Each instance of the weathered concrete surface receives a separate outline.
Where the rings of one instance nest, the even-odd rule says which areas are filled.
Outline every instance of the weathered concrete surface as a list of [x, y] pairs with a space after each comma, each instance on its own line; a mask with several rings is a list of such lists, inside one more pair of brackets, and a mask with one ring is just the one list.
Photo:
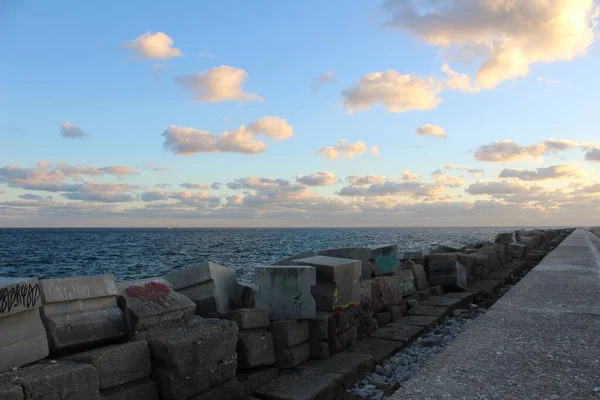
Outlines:
[[398, 267], [398, 245], [386, 245], [382, 246], [375, 246], [362, 248], [354, 247], [320, 250], [318, 255], [360, 260], [361, 262], [361, 279], [368, 279], [377, 276], [392, 275]]
[[41, 314], [47, 333], [50, 352], [56, 354], [62, 354], [121, 340], [127, 334], [122, 312], [116, 303], [117, 289], [113, 275], [100, 275], [94, 276], [57, 279], [46, 279], [40, 280], [42, 303]]
[[237, 377], [240, 382], [244, 387], [245, 396], [249, 396], [255, 392], [256, 390], [265, 385], [279, 376], [279, 369], [276, 367], [265, 367], [263, 368], [258, 368], [250, 370], [243, 372], [238, 372]]
[[206, 392], [192, 397], [186, 400], [244, 400], [244, 386], [238, 381], [234, 379], [221, 385], [214, 388]]
[[291, 319], [314, 319], [316, 312], [316, 304], [311, 292], [312, 288], [316, 283], [316, 273], [315, 268], [304, 266], [255, 266], [255, 281], [259, 288], [256, 298], [256, 307], [269, 313], [272, 320]]
[[344, 377], [344, 389], [348, 389], [370, 372], [374, 367], [375, 360], [371, 355], [356, 353], [350, 353], [342, 352], [324, 360], [310, 360], [298, 366], [299, 369], [305, 369], [319, 371], [342, 374]]
[[23, 393], [21, 386], [8, 384], [0, 383], [0, 400], [24, 400]]
[[172, 290], [169, 283], [165, 280], [161, 278], [150, 278], [131, 281], [121, 282], [117, 284], [118, 290], [120, 295], [118, 301], [120, 306], [124, 311], [125, 316], [130, 334], [169, 322], [179, 321], [188, 318], [194, 314], [197, 305], [185, 296]]
[[205, 317], [215, 313], [221, 315], [227, 315], [239, 307], [240, 301], [238, 294], [236, 274], [233, 269], [211, 262], [194, 265], [167, 274], [163, 278], [170, 283], [173, 289], [177, 292], [184, 295], [196, 304], [196, 314]]
[[107, 389], [140, 379], [149, 376], [152, 368], [148, 344], [144, 341], [138, 341], [123, 344], [108, 346], [72, 355], [64, 358], [68, 360], [94, 365], [98, 373], [100, 389]]
[[275, 364], [276, 358], [272, 335], [265, 329], [256, 329], [240, 332], [237, 345], [238, 363], [239, 368], [246, 369]]
[[400, 319], [400, 321], [386, 325], [385, 327], [379, 329], [372, 334], [372, 337], [385, 340], [396, 341], [401, 342], [407, 344], [411, 343], [418, 335], [424, 331], [424, 327], [411, 325], [402, 324]]
[[26, 400], [54, 400], [79, 399], [100, 400], [98, 374], [93, 366], [86, 364], [80, 364], [70, 361], [64, 361], [48, 362], [44, 361], [33, 365], [0, 375], [0, 383], [16, 385], [21, 386]]
[[344, 377], [340, 374], [319, 371], [295, 369], [283, 372], [279, 377], [268, 384], [257, 390], [255, 396], [261, 399], [268, 400], [294, 400], [335, 399], [342, 394]]
[[447, 347], [413, 379], [394, 395], [392, 399], [437, 399], [446, 398], [469, 399], [592, 399], [599, 395], [593, 390], [600, 385], [599, 351], [600, 345], [600, 282], [599, 257], [600, 238], [594, 237], [582, 229], [577, 229], [482, 317]]
[[101, 399], [104, 400], [159, 400], [157, 383], [149, 379], [143, 380], [132, 382], [109, 389], [100, 391]]
[[365, 338], [359, 341], [354, 345], [344, 351], [344, 353], [353, 353], [366, 354], [374, 357], [376, 363], [379, 364], [396, 353], [398, 351], [404, 348], [405, 344], [397, 341], [392, 341], [374, 338], [368, 337], [370, 338]]
[[315, 256], [315, 252], [314, 250], [310, 250], [292, 256], [275, 262], [271, 263], [271, 265], [282, 266], [288, 266], [292, 265], [292, 261], [300, 259], [307, 258]]
[[270, 324], [269, 314], [263, 310], [259, 309], [240, 309], [234, 311], [231, 316], [231, 320], [235, 321], [240, 330], [255, 329], [264, 328], [268, 328]]
[[0, 372], [5, 372], [42, 359], [49, 354], [47, 335], [40, 316], [39, 306], [31, 309], [27, 309], [20, 312], [10, 314], [0, 318]]

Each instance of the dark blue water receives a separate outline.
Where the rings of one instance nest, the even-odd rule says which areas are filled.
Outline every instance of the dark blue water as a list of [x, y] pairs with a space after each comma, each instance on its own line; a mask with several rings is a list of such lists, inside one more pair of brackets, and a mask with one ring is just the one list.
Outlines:
[[252, 280], [254, 265], [274, 261], [310, 249], [316, 250], [333, 247], [364, 246], [383, 244], [398, 244], [401, 250], [428, 250], [431, 245], [449, 240], [465, 243], [491, 239], [499, 232], [512, 230], [507, 228], [342, 228], [336, 229], [288, 228], [268, 229], [28, 229], [0, 229], [0, 276], [34, 276], [52, 278], [110, 273], [118, 280], [157, 276], [186, 265], [210, 260], [234, 268], [241, 280]]

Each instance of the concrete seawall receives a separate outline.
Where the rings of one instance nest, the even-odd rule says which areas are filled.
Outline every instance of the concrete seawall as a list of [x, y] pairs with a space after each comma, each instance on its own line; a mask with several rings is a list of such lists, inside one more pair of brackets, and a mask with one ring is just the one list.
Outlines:
[[447, 348], [414, 379], [391, 398], [396, 399], [586, 399], [600, 398], [600, 299], [600, 238], [583, 229], [577, 229], [554, 250], [517, 285], [469, 329]]
[[[580, 253], [584, 247], [600, 240], [579, 229], [562, 244], [572, 229], [551, 229], [500, 233], [493, 242], [473, 244], [441, 243], [435, 251], [399, 253], [396, 244], [310, 251], [267, 265], [256, 266], [256, 283], [237, 282], [232, 269], [209, 262], [186, 267], [164, 276], [117, 283], [111, 275], [59, 279], [15, 278], [0, 280], [0, 400], [90, 400], [238, 400], [256, 398], [267, 400], [325, 400], [351, 396], [347, 390], [387, 359], [435, 329], [449, 316], [464, 314], [474, 301], [492, 304], [506, 283], [516, 281], [553, 249], [554, 258], [547, 258], [533, 271], [544, 271], [541, 281], [524, 279], [514, 290], [527, 298], [496, 308], [508, 318], [510, 308], [525, 309], [532, 304], [545, 304], [550, 322], [558, 312], [582, 307], [579, 313], [588, 315], [587, 304], [572, 293], [598, 252]], [[541, 286], [570, 298], [557, 305]], [[525, 340], [530, 333], [522, 333], [510, 331], [511, 336]], [[597, 295], [593, 287], [583, 287], [585, 296]], [[517, 318], [515, 327], [526, 323]]]

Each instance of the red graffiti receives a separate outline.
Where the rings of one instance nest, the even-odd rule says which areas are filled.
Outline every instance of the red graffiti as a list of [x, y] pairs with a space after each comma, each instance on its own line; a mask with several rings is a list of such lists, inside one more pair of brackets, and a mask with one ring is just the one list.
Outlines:
[[125, 292], [127, 296], [141, 299], [152, 300], [160, 300], [165, 298], [170, 294], [171, 290], [168, 286], [158, 282], [149, 282], [143, 285], [130, 286], [126, 288]]

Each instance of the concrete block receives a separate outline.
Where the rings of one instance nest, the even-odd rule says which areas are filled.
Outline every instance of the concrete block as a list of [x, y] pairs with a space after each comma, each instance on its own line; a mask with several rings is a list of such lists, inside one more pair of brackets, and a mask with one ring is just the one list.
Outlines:
[[460, 307], [462, 302], [461, 299], [453, 297], [447, 296], [432, 296], [423, 301], [418, 305], [423, 306], [431, 306], [449, 308], [452, 310]]
[[275, 350], [272, 335], [264, 329], [240, 332], [237, 344], [238, 367], [246, 369], [275, 364], [276, 359], [275, 354]]
[[293, 347], [308, 340], [310, 335], [309, 321], [303, 320], [280, 320], [272, 322], [269, 328], [270, 332], [272, 333], [274, 342], [277, 347]]
[[310, 337], [319, 340], [323, 340], [328, 337], [333, 336], [346, 330], [356, 325], [356, 316], [358, 307], [347, 307], [349, 308], [335, 310], [331, 312], [325, 312], [321, 311], [317, 312], [315, 319], [310, 321]]
[[314, 250], [310, 250], [292, 256], [275, 262], [271, 263], [271, 265], [282, 266], [289, 266], [293, 265], [292, 261], [300, 259], [307, 258], [315, 256], [315, 252]]
[[399, 270], [394, 276], [384, 277], [377, 277], [361, 285], [370, 285], [370, 301], [372, 305], [372, 311], [376, 313], [383, 309], [400, 303], [403, 297], [409, 296], [416, 292], [413, 273], [409, 270]]
[[127, 332], [122, 313], [116, 302], [117, 290], [113, 275], [99, 275], [95, 276], [55, 279], [46, 279], [40, 280], [42, 302], [41, 315], [47, 333], [50, 352], [54, 354], [63, 354], [107, 344], [117, 342], [123, 339]]
[[256, 295], [259, 290], [259, 286], [253, 283], [245, 282], [238, 282], [236, 287], [236, 291], [239, 302], [239, 308], [254, 308], [255, 306]]
[[312, 338], [309, 340], [310, 348], [310, 358], [317, 359], [324, 359], [330, 357], [329, 346], [327, 342]]
[[397, 322], [397, 323], [408, 325], [419, 326], [425, 328], [428, 330], [438, 325], [442, 321], [443, 317], [439, 315], [435, 316], [408, 315]]
[[187, 400], [244, 400], [244, 385], [235, 379], [213, 388], [206, 392], [192, 397]]
[[165, 280], [161, 278], [148, 278], [139, 280], [120, 282], [117, 285], [120, 296], [118, 300], [119, 305], [124, 312], [129, 331], [132, 334], [137, 331], [141, 331], [162, 324], [180, 321], [190, 317], [194, 314], [197, 305], [185, 296], [172, 290], [169, 283]]
[[438, 246], [438, 251], [441, 252], [457, 252], [464, 253], [467, 247], [465, 244], [463, 244], [455, 242], [445, 242], [439, 245]]
[[23, 400], [24, 398], [23, 392], [20, 386], [16, 385], [0, 383], [0, 400]]
[[0, 383], [16, 385], [22, 387], [25, 400], [56, 400], [73, 399], [100, 400], [98, 374], [93, 366], [86, 364], [81, 364], [69, 361], [58, 361], [54, 362], [41, 362], [33, 365], [0, 375]]
[[431, 264], [446, 262], [450, 262], [457, 261], [458, 259], [458, 254], [456, 253], [432, 253], [434, 254], [430, 254], [428, 258], [429, 262], [429, 270], [431, 270]]
[[426, 254], [422, 251], [405, 251], [403, 252], [399, 252], [398, 255], [398, 259], [401, 261], [411, 260], [417, 262], [417, 263], [423, 260]]
[[515, 232], [507, 232], [503, 233], [500, 233], [496, 235], [495, 240], [494, 242], [500, 244], [507, 245], [511, 243], [515, 243], [516, 239], [516, 237]]
[[237, 324], [239, 329], [242, 330], [268, 328], [270, 324], [270, 319], [268, 313], [263, 310], [259, 309], [239, 309], [234, 311], [231, 315], [231, 319]]
[[310, 358], [310, 345], [308, 341], [290, 348], [278, 347], [276, 345], [276, 361], [277, 367], [282, 368], [291, 368], [295, 367]]
[[375, 361], [375, 364], [381, 364], [384, 360], [389, 358], [404, 348], [405, 344], [401, 342], [385, 340], [373, 338], [366, 338], [359, 341], [354, 345], [347, 349], [341, 354], [348, 353], [366, 354], [373, 357]]
[[40, 317], [39, 307], [35, 307], [6, 315], [0, 317], [0, 373], [12, 370], [14, 368], [23, 366], [45, 358], [49, 353], [47, 334]]
[[428, 284], [427, 276], [425, 270], [423, 266], [419, 264], [412, 264], [411, 267], [414, 277], [414, 281], [416, 290], [420, 290], [425, 289], [429, 287], [429, 282]]
[[291, 371], [282, 372], [280, 376], [256, 391], [256, 396], [261, 399], [276, 400], [286, 400], [335, 399], [341, 397], [343, 392], [344, 378], [341, 374], [302, 369], [289, 370]]
[[279, 369], [275, 367], [266, 367], [262, 368], [259, 368], [240, 373], [237, 374], [237, 378], [244, 387], [244, 392], [246, 396], [252, 395], [256, 390], [265, 385], [279, 376]]
[[368, 279], [374, 276], [380, 276], [391, 275], [398, 267], [398, 250], [397, 245], [387, 245], [383, 246], [377, 246], [362, 248], [355, 247], [321, 250], [318, 254], [322, 256], [336, 257], [348, 259], [361, 260], [361, 279]]
[[148, 344], [144, 341], [133, 342], [109, 346], [67, 356], [65, 359], [81, 363], [91, 364], [95, 367], [98, 373], [100, 389], [107, 389], [138, 380], [149, 376], [152, 368]]
[[474, 300], [474, 296], [472, 293], [466, 292], [450, 292], [445, 294], [445, 296], [459, 299], [461, 300], [460, 307], [458, 308], [463, 308], [467, 306], [473, 302]]
[[41, 293], [38, 278], [12, 278], [0, 277], [0, 319], [13, 314], [40, 307], [41, 305]]
[[429, 288], [429, 292], [431, 296], [440, 296], [444, 295], [445, 292], [442, 286], [433, 286]]
[[452, 262], [448, 263], [439, 263], [433, 264], [434, 269], [431, 269], [432, 265], [430, 264], [430, 272], [429, 283], [433, 286], [442, 286], [446, 289], [454, 291], [463, 291], [467, 289], [467, 275], [465, 267], [457, 262]]
[[474, 255], [462, 253], [457, 253], [457, 258], [458, 262], [464, 266], [465, 266], [466, 270], [467, 270], [467, 274], [471, 274], [472, 268], [475, 264], [475, 257], [472, 256]]
[[434, 306], [418, 305], [417, 307], [411, 308], [408, 312], [408, 316], [432, 316], [439, 317], [441, 320], [445, 317], [450, 315], [453, 308], [451, 307], [442, 307]]
[[342, 351], [357, 342], [358, 338], [358, 332], [357, 327], [351, 327], [351, 328], [336, 335], [326, 339], [329, 349], [330, 355], [336, 354]]
[[128, 383], [109, 389], [100, 391], [101, 400], [159, 400], [157, 383], [149, 379], [140, 380]]
[[377, 320], [380, 327], [383, 327], [391, 322], [392, 322], [392, 317], [391, 312], [381, 312], [374, 314], [374, 316]]
[[372, 337], [379, 339], [395, 341], [405, 343], [403, 344], [408, 344], [415, 340], [416, 338], [425, 328], [418, 326], [407, 325], [398, 323], [391, 323], [384, 327], [379, 329], [372, 334]]
[[298, 366], [299, 369], [305, 369], [340, 374], [344, 376], [344, 389], [349, 389], [357, 382], [373, 370], [375, 359], [369, 355], [358, 353], [339, 353], [324, 360], [310, 360]]
[[211, 262], [194, 265], [169, 273], [163, 277], [166, 281], [170, 283], [173, 289], [177, 292], [184, 295], [196, 304], [196, 314], [206, 317], [216, 313], [222, 316], [230, 314], [234, 310], [239, 308], [239, 298], [237, 292], [237, 281], [235, 272], [233, 269]]
[[161, 398], [167, 400], [185, 399], [204, 392], [212, 387], [217, 386], [234, 379], [237, 366], [236, 346], [238, 338], [238, 329], [236, 324], [231, 321], [214, 319], [207, 319], [194, 316], [186, 321], [165, 326], [154, 327], [136, 334], [133, 340], [146, 340], [149, 346], [153, 363], [152, 377], [158, 384]]
[[316, 268], [305, 266], [256, 266], [255, 271], [255, 282], [260, 288], [256, 298], [256, 307], [269, 313], [272, 320], [291, 319], [314, 319], [316, 312], [316, 304], [311, 292], [316, 283]]
[[406, 304], [399, 304], [401, 305], [394, 306], [390, 306], [389, 309], [391, 314], [391, 318], [392, 322], [394, 322], [405, 316], [408, 310], [408, 305]]
[[311, 290], [316, 303], [317, 310], [327, 311], [331, 311], [338, 308], [345, 308], [352, 305], [358, 305], [360, 302], [360, 296], [359, 283], [361, 272], [361, 266], [360, 261], [355, 260], [323, 256], [316, 256], [311, 258], [299, 259], [291, 262], [295, 265], [300, 265], [313, 267], [316, 271], [316, 286]]
[[516, 243], [512, 243], [508, 245], [507, 249], [508, 255], [512, 258], [525, 258], [527, 250], [527, 246], [523, 244]]

